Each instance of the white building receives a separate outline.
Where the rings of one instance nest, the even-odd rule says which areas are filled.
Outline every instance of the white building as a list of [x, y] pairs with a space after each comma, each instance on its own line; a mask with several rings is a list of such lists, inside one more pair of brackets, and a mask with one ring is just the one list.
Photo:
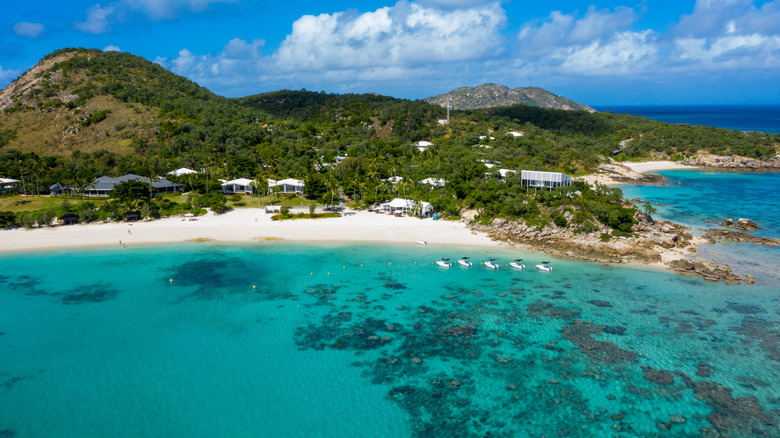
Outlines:
[[414, 146], [418, 148], [421, 152], [422, 152], [435, 145], [431, 142], [422, 140], [417, 142]]
[[270, 192], [275, 187], [279, 187], [279, 193], [286, 194], [303, 194], [305, 184], [304, 181], [290, 178], [281, 180], [276, 180], [268, 179], [268, 188]]
[[427, 184], [434, 188], [441, 188], [445, 186], [447, 182], [447, 181], [441, 178], [427, 178], [419, 182], [422, 184]]
[[252, 194], [255, 192], [255, 188], [253, 184], [254, 180], [249, 179], [245, 178], [240, 178], [234, 180], [226, 181], [221, 184], [223, 193], [233, 194], [240, 193]]
[[433, 215], [433, 208], [431, 204], [423, 201], [419, 202], [410, 199], [394, 198], [392, 201], [380, 204], [380, 210], [389, 214], [410, 214], [408, 213], [424, 217], [428, 217]]
[[525, 134], [521, 132], [511, 131], [506, 134], [516, 138], [523, 137], [524, 135]]
[[523, 170], [521, 172], [521, 184], [527, 188], [545, 188], [550, 189], [561, 186], [572, 186], [572, 179], [569, 175], [557, 172], [546, 172]]

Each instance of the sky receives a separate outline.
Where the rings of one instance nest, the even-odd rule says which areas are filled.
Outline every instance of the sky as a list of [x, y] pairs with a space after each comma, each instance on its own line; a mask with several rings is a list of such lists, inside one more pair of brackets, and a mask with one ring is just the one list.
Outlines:
[[199, 0], [50, 0], [6, 1], [0, 19], [0, 87], [4, 87], [52, 51], [69, 46], [121, 51], [144, 57], [225, 97], [237, 97], [284, 89], [303, 89], [333, 93], [375, 93], [407, 99], [419, 99], [447, 92], [458, 87], [494, 83], [512, 87], [538, 86], [590, 106], [639, 105], [780, 104], [780, 0], [652, 0], [579, 2], [570, 0], [529, 1], [509, 0], [362, 0], [301, 1]]

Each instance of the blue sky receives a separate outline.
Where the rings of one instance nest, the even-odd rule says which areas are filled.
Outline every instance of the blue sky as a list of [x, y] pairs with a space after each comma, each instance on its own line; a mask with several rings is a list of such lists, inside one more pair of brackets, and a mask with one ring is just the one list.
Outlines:
[[683, 1], [657, 0], [576, 2], [572, 1], [462, 0], [360, 1], [139, 0], [6, 2], [0, 22], [0, 84], [2, 88], [48, 53], [63, 47], [83, 47], [123, 51], [145, 57], [224, 96], [235, 97], [288, 88], [343, 93], [372, 92], [415, 100], [463, 87], [496, 82], [510, 87], [539, 86], [591, 106], [629, 104], [780, 104], [780, 0], [711, 0]]

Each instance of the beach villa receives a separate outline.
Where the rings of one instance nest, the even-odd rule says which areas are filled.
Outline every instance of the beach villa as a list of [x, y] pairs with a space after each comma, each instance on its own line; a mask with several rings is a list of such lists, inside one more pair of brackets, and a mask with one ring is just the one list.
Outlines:
[[245, 193], [250, 195], [255, 193], [255, 180], [244, 178], [239, 178], [234, 180], [226, 181], [222, 182], [222, 192], [226, 194], [232, 194]]
[[57, 183], [49, 187], [50, 194], [51, 196], [64, 195], [69, 195], [74, 191], [73, 187], [66, 185], [61, 184]]
[[0, 193], [7, 193], [11, 191], [18, 191], [18, 180], [7, 178], [0, 178]]
[[[84, 196], [108, 197], [117, 185], [124, 182], [133, 181], [139, 181], [145, 184], [149, 184], [149, 178], [133, 174], [128, 174], [123, 176], [117, 177], [102, 176], [93, 181], [84, 191]], [[175, 193], [181, 190], [182, 185], [173, 183], [160, 177], [151, 181], [152, 194]], [[72, 187], [58, 183], [49, 188], [51, 195], [59, 195], [68, 194], [74, 191]]]
[[569, 175], [557, 172], [544, 172], [525, 170], [521, 170], [521, 183], [523, 187], [530, 188], [541, 188], [552, 189], [561, 186], [572, 186], [572, 179]]
[[288, 178], [289, 179], [277, 180], [268, 179], [268, 188], [271, 192], [275, 186], [279, 188], [278, 193], [287, 194], [303, 194], [305, 184], [303, 180]]
[[379, 208], [382, 212], [394, 215], [399, 214], [405, 215], [412, 214], [424, 217], [429, 217], [433, 215], [433, 208], [431, 204], [423, 201], [419, 202], [413, 200], [400, 198], [394, 198], [392, 201], [380, 204]]

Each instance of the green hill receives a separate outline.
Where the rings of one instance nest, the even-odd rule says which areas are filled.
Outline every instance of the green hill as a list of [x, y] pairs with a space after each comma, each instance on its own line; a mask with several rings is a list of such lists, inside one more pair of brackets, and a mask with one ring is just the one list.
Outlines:
[[503, 85], [491, 84], [485, 84], [475, 87], [461, 87], [447, 93], [423, 99], [429, 103], [441, 106], [446, 108], [448, 99], [451, 99], [453, 109], [465, 110], [509, 106], [517, 104], [546, 108], [566, 110], [582, 110], [595, 113], [595, 110], [587, 106], [557, 95], [538, 87], [529, 87], [512, 89]]

